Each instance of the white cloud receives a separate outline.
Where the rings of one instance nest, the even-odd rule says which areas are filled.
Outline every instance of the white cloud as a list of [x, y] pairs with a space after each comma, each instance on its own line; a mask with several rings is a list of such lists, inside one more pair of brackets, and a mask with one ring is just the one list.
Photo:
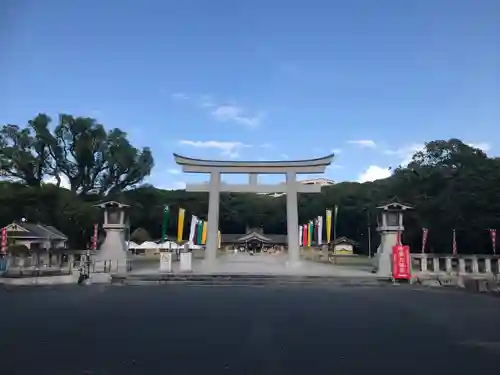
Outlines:
[[341, 153], [342, 151], [342, 150], [338, 148], [334, 148], [330, 150], [332, 151], [331, 152], [335, 154], [336, 155]]
[[200, 102], [200, 106], [203, 108], [208, 108], [213, 107], [216, 105], [212, 96], [207, 94], [206, 95], [202, 95], [199, 100]]
[[468, 146], [475, 148], [477, 148], [483, 151], [483, 152], [487, 152], [492, 149], [490, 144], [485, 142], [480, 142], [482, 143], [469, 143]]
[[289, 156], [286, 154], [283, 153], [279, 154], [279, 156], [280, 158], [285, 160], [289, 159]]
[[186, 187], [186, 183], [182, 181], [175, 181], [174, 183], [173, 181], [172, 188], [170, 189], [174, 190], [178, 190], [187, 188]]
[[353, 144], [355, 144], [361, 147], [371, 148], [375, 148], [376, 147], [376, 143], [372, 140], [351, 140], [353, 141], [348, 141], [348, 143]]
[[178, 175], [182, 172], [180, 170], [175, 168], [170, 168], [172, 169], [168, 169], [167, 172], [174, 175]]
[[240, 106], [234, 105], [217, 103], [213, 96], [209, 94], [202, 95], [198, 97], [194, 97], [182, 92], [172, 93], [171, 98], [175, 100], [189, 100], [201, 109], [209, 111], [209, 114], [218, 121], [223, 122], [230, 122], [235, 123], [249, 127], [258, 127], [261, 123], [265, 115], [264, 113], [250, 114], [248, 110]]
[[233, 105], [221, 105], [212, 110], [211, 114], [214, 118], [221, 122], [233, 122], [242, 125], [250, 127], [255, 127], [259, 126], [261, 122], [262, 116], [260, 115], [253, 116], [244, 114], [246, 111], [241, 107]]
[[182, 181], [169, 181], [168, 183], [164, 183], [160, 182], [161, 183], [155, 183], [154, 186], [159, 189], [168, 190], [181, 190], [186, 188], [186, 183]]
[[182, 145], [191, 146], [196, 148], [217, 149], [221, 151], [221, 155], [226, 156], [231, 158], [235, 158], [239, 156], [239, 151], [243, 148], [251, 147], [251, 145], [243, 144], [242, 142], [238, 142], [208, 141], [200, 141], [182, 140], [178, 142]]
[[171, 95], [172, 99], [179, 100], [188, 100], [190, 97], [186, 94], [182, 92], [176, 92], [178, 93], [174, 93]]
[[[60, 175], [61, 182], [60, 187], [63, 188], [64, 188], [69, 190], [71, 187], [71, 185], [68, 178], [64, 175]], [[55, 177], [48, 177], [43, 180], [44, 183], [57, 185], [57, 181]]]
[[260, 145], [259, 146], [259, 147], [264, 148], [271, 148], [272, 145], [269, 143], [264, 143]]
[[396, 156], [398, 159], [395, 164], [400, 165], [404, 167], [409, 164], [414, 154], [425, 149], [425, 143], [416, 143], [406, 146], [393, 150], [384, 150], [384, 154]]
[[371, 164], [359, 177], [358, 182], [362, 182], [361, 183], [365, 182], [374, 181], [379, 179], [383, 179], [391, 176], [391, 172], [389, 168], [383, 168], [378, 166], [372, 165]]

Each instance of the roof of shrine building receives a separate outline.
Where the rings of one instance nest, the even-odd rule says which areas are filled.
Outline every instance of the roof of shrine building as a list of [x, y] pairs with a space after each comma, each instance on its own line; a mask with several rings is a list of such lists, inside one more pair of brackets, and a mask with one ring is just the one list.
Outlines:
[[243, 234], [221, 234], [221, 243], [244, 243], [248, 241], [255, 240], [261, 241], [265, 243], [282, 244], [287, 244], [287, 234], [264, 234], [261, 229], [256, 229], [250, 230]]
[[7, 236], [12, 238], [23, 239], [39, 239], [62, 240], [66, 240], [69, 238], [54, 227], [49, 225], [45, 225], [36, 223], [15, 222], [6, 226]]
[[358, 246], [359, 244], [359, 243], [346, 237], [340, 237], [336, 239], [335, 239], [332, 241], [331, 242], [332, 245], [345, 244], [349, 244], [353, 246]]

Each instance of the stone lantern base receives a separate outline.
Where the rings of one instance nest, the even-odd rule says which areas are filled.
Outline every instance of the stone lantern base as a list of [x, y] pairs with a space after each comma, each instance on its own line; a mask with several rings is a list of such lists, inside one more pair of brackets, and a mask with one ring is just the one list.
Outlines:
[[127, 272], [128, 259], [127, 248], [124, 236], [124, 228], [113, 228], [105, 227], [106, 237], [95, 260], [95, 271], [97, 272], [120, 273]]
[[375, 270], [377, 275], [381, 277], [386, 277], [390, 278], [392, 275], [392, 249], [397, 243], [398, 231], [380, 231], [381, 238], [381, 242], [377, 250], [375, 261]]

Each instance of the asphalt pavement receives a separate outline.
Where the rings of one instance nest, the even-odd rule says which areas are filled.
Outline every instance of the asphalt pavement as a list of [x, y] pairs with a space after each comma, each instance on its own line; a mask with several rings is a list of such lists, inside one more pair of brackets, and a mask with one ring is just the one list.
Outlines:
[[98, 285], [87, 287], [71, 286], [0, 289], [0, 368], [2, 373], [13, 374], [142, 374], [320, 374], [470, 374], [497, 373], [500, 356], [500, 298], [439, 289], [426, 289], [407, 286], [356, 287], [334, 286], [305, 286], [301, 285], [256, 287], [160, 285], [156, 286], [122, 286]]

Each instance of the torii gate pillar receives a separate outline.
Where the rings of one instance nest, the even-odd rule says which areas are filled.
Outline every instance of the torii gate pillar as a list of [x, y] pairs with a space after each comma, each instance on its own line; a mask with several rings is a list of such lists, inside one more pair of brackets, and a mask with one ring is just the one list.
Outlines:
[[[322, 158], [292, 161], [269, 161], [261, 162], [239, 161], [222, 161], [193, 159], [174, 154], [175, 162], [182, 166], [183, 172], [190, 173], [206, 173], [210, 175], [209, 183], [199, 184], [187, 184], [186, 191], [197, 192], [209, 192], [209, 198], [206, 251], [205, 261], [210, 264], [215, 263], [217, 257], [220, 192], [286, 193], [288, 255], [288, 265], [293, 267], [298, 265], [300, 256], [299, 249], [298, 222], [298, 201], [297, 194], [301, 192], [306, 193], [321, 193], [321, 185], [302, 185], [297, 180], [297, 174], [304, 174], [323, 173], [328, 165], [332, 162], [334, 155], [332, 154]], [[286, 182], [278, 185], [272, 185], [258, 184], [258, 174], [286, 174]], [[231, 174], [249, 174], [249, 184], [225, 184], [220, 181], [222, 173]]]

